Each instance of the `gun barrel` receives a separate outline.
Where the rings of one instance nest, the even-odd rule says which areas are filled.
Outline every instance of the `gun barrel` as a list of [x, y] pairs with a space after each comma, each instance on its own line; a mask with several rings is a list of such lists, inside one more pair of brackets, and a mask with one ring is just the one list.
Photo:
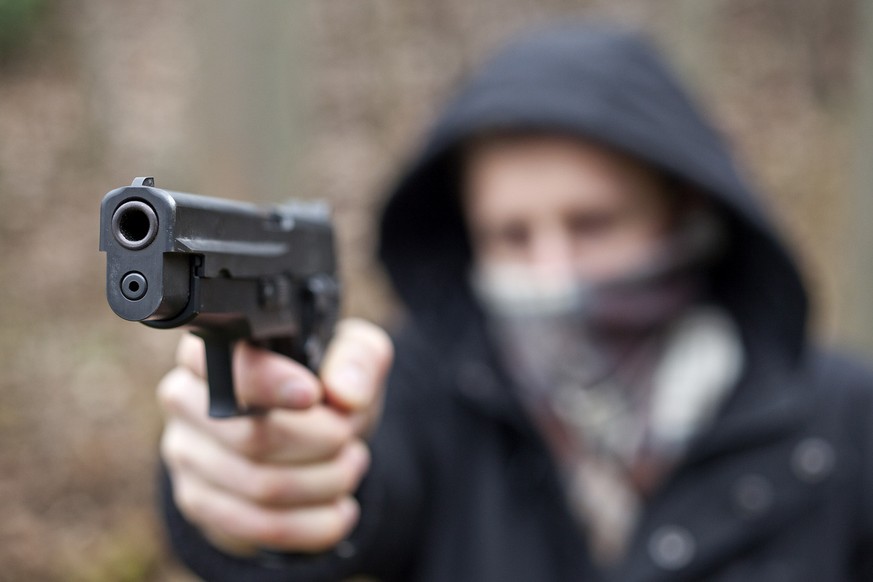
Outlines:
[[158, 230], [158, 218], [153, 208], [148, 204], [140, 200], [131, 200], [124, 203], [117, 208], [112, 217], [111, 227], [113, 236], [124, 247], [131, 250], [139, 250], [149, 245], [156, 237]]

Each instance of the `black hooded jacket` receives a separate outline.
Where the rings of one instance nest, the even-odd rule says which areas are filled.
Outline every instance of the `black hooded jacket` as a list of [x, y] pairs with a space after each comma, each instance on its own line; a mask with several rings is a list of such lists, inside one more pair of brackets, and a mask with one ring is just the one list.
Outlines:
[[[806, 338], [808, 301], [798, 270], [758, 200], [736, 168], [720, 135], [709, 125], [650, 46], [631, 33], [567, 25], [542, 31], [513, 43], [485, 64], [444, 109], [419, 155], [389, 197], [381, 225], [380, 256], [410, 316], [396, 339], [396, 361], [389, 383], [384, 418], [372, 443], [373, 465], [359, 491], [363, 518], [350, 540], [326, 555], [279, 560], [273, 565], [228, 557], [209, 546], [164, 495], [168, 525], [175, 550], [193, 570], [209, 580], [338, 580], [357, 573], [383, 580], [436, 582], [581, 581], [833, 581], [873, 579], [873, 380], [858, 364], [818, 351]], [[581, 531], [567, 509], [557, 473], [542, 440], [516, 400], [486, 338], [482, 316], [467, 285], [470, 251], [458, 203], [457, 146], [472, 134], [495, 129], [548, 131], [597, 141], [645, 160], [709, 196], [728, 224], [729, 246], [710, 275], [712, 294], [738, 324], [746, 356], [743, 377], [711, 427], [697, 437], [683, 461], [647, 503], [625, 560], [609, 573], [593, 567]]]

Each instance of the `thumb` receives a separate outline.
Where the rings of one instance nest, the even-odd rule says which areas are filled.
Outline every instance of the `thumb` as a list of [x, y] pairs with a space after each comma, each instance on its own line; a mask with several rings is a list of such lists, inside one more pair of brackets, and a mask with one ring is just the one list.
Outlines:
[[386, 377], [393, 361], [393, 345], [387, 333], [376, 325], [360, 319], [345, 319], [337, 325], [336, 332], [327, 349], [320, 373], [327, 400], [338, 407], [352, 412], [363, 411], [379, 401]]

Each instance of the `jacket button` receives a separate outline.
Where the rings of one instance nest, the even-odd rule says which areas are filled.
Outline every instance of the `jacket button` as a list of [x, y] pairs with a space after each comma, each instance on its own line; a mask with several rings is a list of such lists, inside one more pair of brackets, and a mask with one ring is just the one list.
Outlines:
[[682, 569], [690, 563], [694, 556], [696, 548], [695, 540], [687, 529], [674, 525], [659, 527], [650, 537], [648, 547], [650, 556], [654, 563], [663, 569], [673, 571]]
[[791, 462], [793, 470], [798, 479], [811, 483], [820, 481], [829, 475], [833, 470], [835, 462], [835, 456], [833, 448], [827, 441], [816, 437], [811, 437], [800, 442], [793, 452]]
[[736, 483], [733, 492], [733, 499], [736, 507], [742, 514], [750, 517], [762, 514], [770, 508], [774, 499], [774, 489], [771, 483], [761, 475], [752, 474], [741, 477]]

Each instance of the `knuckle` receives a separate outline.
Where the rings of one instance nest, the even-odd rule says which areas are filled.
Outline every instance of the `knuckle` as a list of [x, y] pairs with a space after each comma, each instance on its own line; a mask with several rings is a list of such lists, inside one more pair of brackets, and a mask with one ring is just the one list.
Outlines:
[[173, 498], [180, 511], [191, 521], [198, 524], [202, 524], [204, 512], [201, 495], [198, 492], [189, 479], [179, 478], [173, 484]]
[[256, 472], [252, 475], [250, 488], [252, 497], [256, 502], [269, 505], [281, 503], [287, 499], [293, 492], [293, 484], [290, 478], [262, 470]]
[[331, 451], [339, 451], [353, 439], [354, 435], [353, 428], [350, 422], [338, 419], [335, 422], [325, 427], [324, 442], [326, 447]]
[[345, 479], [346, 477], [344, 492], [350, 492], [355, 490], [369, 467], [370, 463], [370, 453], [369, 449], [363, 440], [357, 439], [350, 445], [356, 450], [350, 455], [352, 460], [346, 463]]
[[159, 383], [157, 391], [158, 400], [161, 407], [164, 411], [171, 413], [177, 412], [181, 407], [184, 400], [184, 391], [182, 388], [182, 375], [180, 369], [176, 368], [165, 375]]
[[355, 435], [360, 436], [369, 436], [377, 423], [381, 413], [382, 403], [382, 398], [375, 398], [369, 408], [361, 412], [354, 414], [351, 418], [354, 428]]
[[308, 549], [316, 551], [321, 551], [326, 550], [334, 546], [344, 538], [347, 532], [347, 525], [339, 509], [332, 508], [327, 511], [319, 527], [312, 528], [308, 542]]
[[293, 528], [289, 527], [285, 520], [281, 516], [273, 514], [268, 514], [259, 519], [253, 525], [252, 536], [257, 543], [266, 547], [280, 549], [294, 549], [299, 543], [299, 535]]
[[162, 435], [160, 443], [160, 452], [161, 456], [170, 469], [177, 469], [184, 465], [184, 448], [179, 442], [180, 438], [174, 424], [170, 424], [165, 429]]
[[257, 406], [264, 407], [271, 402], [270, 395], [269, 384], [263, 379], [262, 375], [255, 367], [243, 373], [236, 387], [237, 393], [239, 400], [249, 406]]
[[232, 447], [240, 453], [244, 457], [255, 461], [262, 460], [266, 455], [265, 451], [257, 439], [248, 436], [237, 440]]
[[265, 457], [268, 453], [268, 437], [262, 427], [248, 419], [242, 419], [247, 421], [247, 426], [236, 435], [232, 440], [231, 446], [243, 456], [253, 460], [259, 460]]
[[343, 540], [346, 534], [346, 527], [338, 527], [324, 536], [314, 538], [311, 550], [316, 551], [325, 551], [334, 547]]
[[340, 477], [340, 485], [341, 483], [340, 491], [344, 494], [352, 493], [356, 487], [360, 478], [360, 471], [355, 467], [350, 464], [347, 464], [342, 470]]
[[277, 513], [273, 512], [263, 515], [253, 524], [252, 533], [255, 542], [263, 546], [278, 549], [310, 551], [322, 551], [330, 549], [343, 539], [347, 530], [347, 525], [339, 510], [332, 507], [324, 509], [315, 519], [301, 519], [301, 514], [295, 512], [287, 513]]

